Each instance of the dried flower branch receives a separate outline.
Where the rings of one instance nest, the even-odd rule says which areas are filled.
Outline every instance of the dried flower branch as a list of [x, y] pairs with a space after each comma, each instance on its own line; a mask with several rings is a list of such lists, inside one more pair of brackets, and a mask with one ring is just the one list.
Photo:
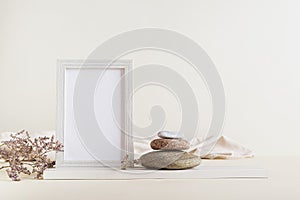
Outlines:
[[22, 130], [22, 131], [15, 134], [11, 134], [11, 139], [7, 141], [3, 141], [0, 147], [0, 159], [4, 159], [9, 164], [6, 166], [1, 166], [0, 170], [7, 168], [6, 171], [9, 177], [14, 181], [20, 181], [20, 173], [23, 173], [29, 175], [33, 173], [37, 173], [35, 178], [39, 179], [43, 179], [43, 173], [45, 169], [53, 167], [55, 164], [55, 162], [50, 160], [47, 156], [48, 152], [59, 151], [63, 151], [63, 145], [59, 142], [54, 140], [54, 136], [50, 137], [45, 137], [31, 138], [27, 131]]
[[121, 170], [125, 170], [129, 167], [134, 167], [135, 164], [138, 164], [136, 165], [140, 164], [140, 163], [139, 159], [135, 159], [132, 161], [129, 160], [129, 156], [130, 155], [126, 154], [121, 162], [121, 166], [120, 168]]

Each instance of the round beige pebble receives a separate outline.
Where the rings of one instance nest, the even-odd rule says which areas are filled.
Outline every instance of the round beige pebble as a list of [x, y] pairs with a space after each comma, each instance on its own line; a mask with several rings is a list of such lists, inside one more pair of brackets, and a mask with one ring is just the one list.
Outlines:
[[162, 150], [160, 151], [156, 151], [150, 152], [145, 154], [140, 157], [141, 164], [145, 167], [151, 169], [174, 169], [172, 170], [181, 169], [187, 169], [192, 168], [197, 166], [201, 164], [201, 159], [199, 156], [193, 155], [193, 154], [181, 151], [170, 151]]

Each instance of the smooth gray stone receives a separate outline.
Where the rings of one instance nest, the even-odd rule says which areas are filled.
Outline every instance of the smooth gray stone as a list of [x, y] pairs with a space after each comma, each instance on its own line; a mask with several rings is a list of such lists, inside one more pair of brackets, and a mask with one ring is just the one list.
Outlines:
[[143, 166], [147, 168], [154, 169], [187, 169], [192, 168], [198, 166], [201, 162], [201, 158], [198, 156], [183, 151], [175, 150], [170, 151], [164, 150], [160, 151], [156, 151], [150, 152], [145, 154], [140, 157], [140, 161]]
[[179, 139], [184, 138], [184, 134], [180, 132], [168, 131], [161, 131], [157, 133], [158, 137], [166, 139]]

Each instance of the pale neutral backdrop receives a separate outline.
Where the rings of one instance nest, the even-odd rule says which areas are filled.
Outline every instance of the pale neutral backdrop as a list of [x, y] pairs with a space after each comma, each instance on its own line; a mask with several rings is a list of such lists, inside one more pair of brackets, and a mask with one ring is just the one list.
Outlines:
[[[32, 0], [23, 1], [0, 0], [0, 131], [26, 129], [34, 131], [55, 129], [56, 97], [56, 59], [84, 59], [100, 44], [114, 35], [137, 28], [154, 27], [174, 30], [189, 37], [202, 46], [214, 62], [222, 78], [226, 94], [226, 120], [223, 133], [237, 140], [252, 149], [259, 155], [300, 155], [300, 83], [300, 61], [299, 57], [300, 39], [300, 2], [284, 0], [225, 0], [201, 0], [190, 1], [170, 0], [163, 1], [159, 0], [106, 1], [92, 0], [79, 1], [71, 0], [36, 1]], [[151, 122], [149, 113], [152, 106], [158, 104], [165, 108], [167, 117], [166, 129], [177, 129], [180, 122], [180, 106], [174, 97], [162, 88], [153, 87], [144, 87], [135, 94], [134, 119], [137, 125], [145, 126]], [[161, 63], [174, 67], [188, 80], [197, 96], [200, 112], [201, 132], [207, 129], [211, 114], [209, 96], [202, 81], [177, 58], [157, 52], [139, 52], [126, 57], [135, 60], [135, 66], [151, 62]]]

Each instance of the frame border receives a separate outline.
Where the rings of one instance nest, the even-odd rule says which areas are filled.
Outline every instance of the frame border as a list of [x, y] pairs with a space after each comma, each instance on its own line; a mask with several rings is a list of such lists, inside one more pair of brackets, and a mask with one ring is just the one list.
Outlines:
[[[124, 74], [130, 75], [129, 76], [124, 84], [122, 95], [122, 106], [124, 125], [125, 130], [128, 134], [124, 134], [124, 148], [122, 152], [122, 157], [128, 156], [128, 160], [130, 164], [133, 163], [134, 157], [134, 151], [132, 135], [132, 101], [131, 97], [132, 89], [132, 82], [133, 78], [128, 72], [132, 70], [133, 62], [132, 60], [124, 60], [126, 59], [114, 60], [103, 59], [99, 60], [91, 59], [86, 60], [80, 59], [58, 59], [57, 62], [57, 93], [56, 134], [57, 140], [64, 144], [64, 131], [65, 125], [64, 121], [65, 113], [65, 73], [67, 69], [78, 69], [82, 68], [101, 69], [124, 69]], [[117, 167], [121, 166], [121, 162], [111, 161], [105, 161], [105, 165], [98, 161], [86, 161], [82, 160], [78, 161], [68, 161], [64, 160], [64, 152], [56, 152], [56, 168], [65, 167]]]

